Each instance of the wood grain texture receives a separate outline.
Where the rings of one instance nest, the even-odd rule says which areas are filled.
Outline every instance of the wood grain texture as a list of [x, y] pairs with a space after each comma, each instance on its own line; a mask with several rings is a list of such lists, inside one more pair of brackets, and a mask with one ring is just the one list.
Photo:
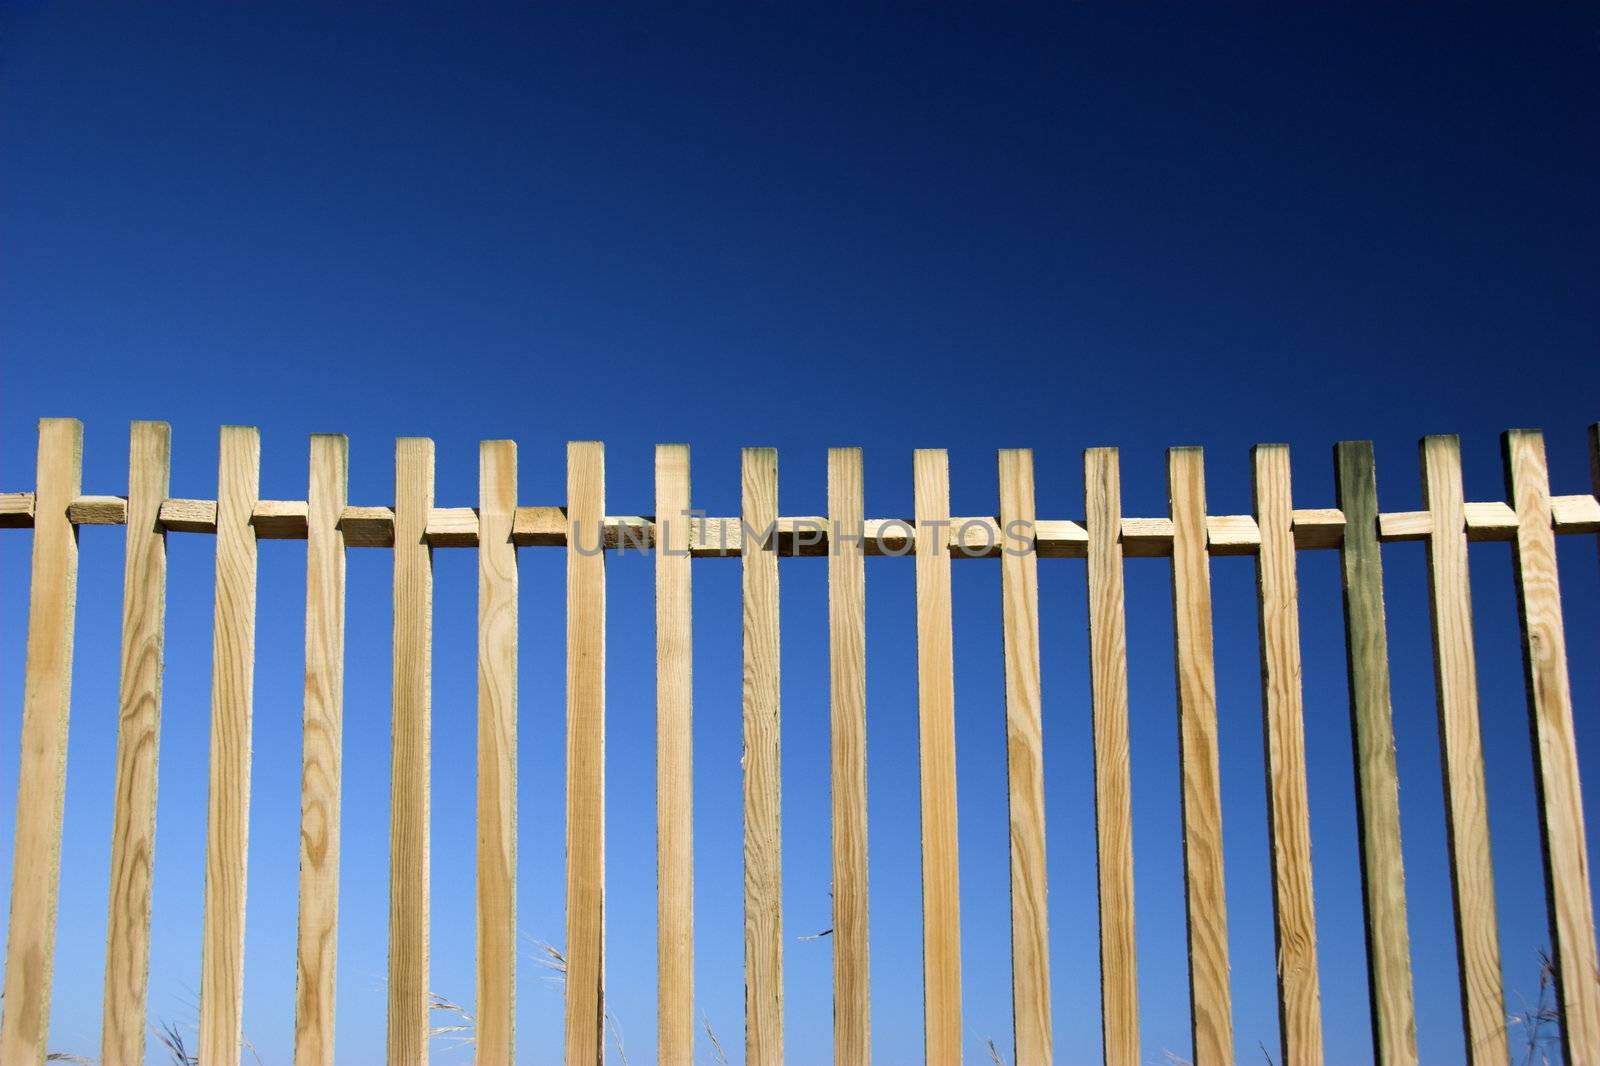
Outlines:
[[[743, 640], [744, 940], [746, 1016], [746, 1061], [752, 1066], [775, 1066], [783, 1061], [783, 1023], [779, 615], [778, 555], [775, 541], [757, 551], [754, 536], [742, 558]], [[777, 518], [777, 452], [770, 448], [745, 448], [742, 454], [742, 520], [749, 531], [765, 531]]]
[[655, 499], [661, 535], [656, 542], [655, 576], [656, 658], [658, 952], [658, 1059], [662, 1066], [693, 1066], [695, 1035], [693, 963], [693, 804], [692, 571], [690, 553], [690, 454], [687, 445], [658, 445], [655, 454]]
[[82, 424], [74, 419], [43, 419], [39, 421], [36, 467], [36, 492], [19, 775], [3, 1002], [0, 1006], [0, 1063], [38, 1066], [44, 1062], [50, 1006], [58, 894], [78, 564], [77, 534], [67, 517], [67, 506], [81, 492]]
[[863, 531], [864, 493], [862, 451], [858, 448], [830, 448], [828, 455], [828, 516], [834, 547], [828, 558], [831, 830], [833, 901], [834, 1062], [870, 1065], [870, 993], [868, 907], [865, 644], [865, 583]]
[[567, 806], [565, 1062], [570, 1066], [602, 1064], [604, 1059], [605, 715], [605, 641], [606, 607], [605, 563], [600, 537], [604, 517], [605, 477], [604, 446], [599, 442], [569, 442], [567, 449]]
[[1256, 570], [1258, 597], [1270, 847], [1272, 859], [1282, 1061], [1297, 1066], [1322, 1066], [1323, 1050], [1319, 980], [1318, 976], [1305, 753], [1297, 585], [1289, 454], [1286, 445], [1259, 445], [1253, 449], [1253, 498], [1261, 539]]
[[308, 479], [305, 661], [300, 826], [299, 908], [297, 934], [295, 1014], [295, 1066], [330, 1066], [334, 1061], [334, 1017], [337, 950], [346, 584], [346, 551], [338, 523], [348, 496], [348, 441], [342, 434], [318, 434], [311, 436]]
[[158, 512], [170, 486], [170, 426], [161, 422], [134, 422], [131, 430], [125, 554], [115, 790], [100, 1062], [113, 1066], [142, 1063], [145, 1051], [152, 885], [166, 596], [166, 543]]
[[481, 441], [479, 457], [480, 502], [477, 515], [478, 571], [477, 860], [475, 1061], [481, 1066], [507, 1066], [515, 1060], [515, 984], [518, 941], [516, 926], [516, 867], [518, 706], [518, 559], [511, 535], [517, 501], [517, 449], [514, 440]]
[[1458, 439], [1452, 436], [1429, 436], [1420, 444], [1421, 482], [1432, 530], [1427, 549], [1430, 606], [1441, 757], [1466, 1052], [1469, 1066], [1510, 1066], [1482, 744], [1461, 463]]
[[1344, 441], [1334, 447], [1336, 497], [1348, 523], [1341, 545], [1342, 583], [1362, 878], [1374, 1059], [1381, 1066], [1416, 1066], [1416, 1026], [1401, 837], [1395, 745], [1392, 717], [1381, 551], [1377, 536], [1378, 501], [1373, 447], [1370, 441]]
[[1037, 557], [1032, 545], [1035, 522], [1035, 499], [1032, 451], [1025, 449], [1002, 449], [998, 455], [1000, 526], [1025, 538], [1027, 543], [1001, 555], [1002, 614], [1005, 676], [1007, 776], [1010, 870], [1012, 989], [1016, 1066], [1047, 1066], [1054, 1061], [1050, 987], [1039, 620]]
[[428, 1062], [430, 889], [431, 676], [433, 581], [431, 553], [425, 537], [428, 517], [433, 505], [435, 469], [433, 441], [423, 438], [401, 438], [396, 441], [393, 570], [392, 717], [387, 1057], [390, 1066], [424, 1066]]
[[1231, 1066], [1234, 1059], [1224, 865], [1212, 599], [1209, 566], [1203, 452], [1198, 448], [1175, 448], [1168, 451], [1169, 504], [1173, 525], [1172, 577], [1187, 926], [1193, 1055], [1194, 1066]]
[[1140, 1062], [1137, 976], [1136, 970], [1127, 679], [1123, 560], [1120, 538], [1120, 474], [1117, 450], [1110, 448], [1090, 448], [1084, 454], [1087, 545], [1087, 589], [1095, 787], [1104, 1060], [1107, 1066]]
[[1513, 430], [1504, 435], [1503, 451], [1507, 488], [1518, 522], [1513, 558], [1522, 632], [1523, 657], [1539, 784], [1541, 824], [1550, 927], [1562, 1021], [1564, 1060], [1573, 1063], [1600, 1062], [1600, 965], [1597, 956], [1582, 802], [1555, 547], [1550, 514], [1548, 471], [1542, 435], [1535, 431]]
[[259, 492], [260, 440], [255, 427], [226, 426], [221, 432], [218, 484], [212, 694], [198, 1058], [202, 1066], [237, 1066], [240, 1056], [244, 971], [243, 967], [252, 739], [253, 686], [258, 547], [250, 520]]
[[950, 520], [948, 456], [944, 450], [920, 449], [914, 452], [915, 557], [922, 862], [925, 1061], [956, 1066], [962, 1061], [962, 1022], [959, 877], [954, 707], [952, 593], [946, 525]]

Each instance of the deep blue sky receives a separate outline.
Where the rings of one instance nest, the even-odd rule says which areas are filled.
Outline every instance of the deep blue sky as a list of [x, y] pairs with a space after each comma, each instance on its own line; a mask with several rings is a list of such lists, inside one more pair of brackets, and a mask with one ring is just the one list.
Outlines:
[[[1206, 445], [1213, 514], [1248, 511], [1248, 445], [1289, 441], [1301, 506], [1331, 505], [1333, 441], [1375, 439], [1384, 509], [1417, 508], [1416, 438], [1461, 433], [1470, 499], [1502, 498], [1496, 435], [1509, 425], [1545, 426], [1557, 493], [1587, 488], [1582, 428], [1600, 414], [1595, 295], [1600, 289], [1600, 11], [1588, 6], [1279, 10], [1262, 7], [732, 8], [8, 4], [0, 10], [0, 491], [31, 488], [36, 417], [73, 414], [87, 423], [86, 492], [124, 492], [129, 419], [173, 422], [175, 495], [213, 497], [219, 423], [261, 426], [265, 497], [304, 498], [307, 433], [349, 433], [354, 503], [390, 501], [394, 436], [424, 434], [438, 441], [440, 505], [474, 503], [477, 439], [517, 438], [524, 503], [561, 503], [565, 439], [604, 438], [612, 513], [649, 511], [652, 444], [691, 442], [696, 505], [736, 514], [739, 446], [778, 445], [785, 514], [821, 513], [827, 445], [865, 446], [869, 515], [908, 514], [912, 447], [950, 447], [955, 513], [994, 513], [996, 447], [1035, 447], [1042, 518], [1082, 514], [1081, 448], [1121, 446], [1126, 514], [1164, 514], [1166, 446]], [[873, 1037], [879, 1063], [921, 1057], [911, 564], [886, 558], [868, 564]], [[272, 1064], [291, 1048], [304, 546], [262, 545], [245, 1032]], [[52, 1047], [91, 1055], [99, 1045], [122, 531], [85, 529]], [[1189, 1054], [1168, 564], [1138, 559], [1128, 565], [1138, 943], [1145, 1060]], [[1100, 1061], [1083, 563], [1041, 565], [1047, 792], [1057, 1062]], [[389, 554], [351, 552], [339, 1056], [355, 1064], [382, 1057], [387, 855]], [[635, 1064], [655, 1061], [651, 566], [631, 556], [610, 564], [609, 1001]], [[968, 1059], [1011, 1050], [997, 566], [956, 566], [958, 727]], [[207, 537], [173, 534], [151, 1012], [187, 1027], [198, 979], [213, 546]], [[1336, 552], [1300, 554], [1311, 799], [1329, 1062], [1370, 1061]], [[734, 1063], [741, 1061], [738, 564], [695, 565], [698, 1002]], [[1462, 1061], [1421, 547], [1386, 548], [1402, 807], [1423, 1061]], [[1235, 1023], [1241, 1060], [1277, 1045], [1252, 564], [1234, 558], [1214, 564]], [[1508, 549], [1484, 544], [1472, 553], [1508, 1010], [1535, 997], [1545, 918]], [[433, 986], [459, 1002], [472, 997], [473, 552], [436, 553]], [[825, 588], [820, 560], [791, 560], [783, 568], [785, 932], [796, 937], [828, 926]], [[524, 550], [520, 924], [530, 938], [562, 939], [562, 565], [559, 551]], [[1600, 601], [1592, 537], [1561, 546], [1584, 772], [1600, 781]], [[15, 795], [29, 536], [0, 533], [0, 797]], [[789, 1060], [824, 1063], [830, 1054], [829, 943], [788, 942]], [[522, 968], [518, 1038], [525, 1063], [557, 1060], [560, 994], [531, 963]], [[10, 869], [11, 803], [0, 817], [0, 864]]]

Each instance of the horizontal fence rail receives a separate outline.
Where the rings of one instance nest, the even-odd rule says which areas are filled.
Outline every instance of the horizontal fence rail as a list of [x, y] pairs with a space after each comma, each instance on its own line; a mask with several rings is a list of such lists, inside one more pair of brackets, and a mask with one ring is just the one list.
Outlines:
[[1600, 979], [1555, 537], [1600, 533], [1600, 425], [1590, 427], [1591, 491], [1553, 496], [1542, 435], [1521, 429], [1503, 435], [1505, 501], [1467, 502], [1455, 437], [1421, 440], [1422, 510], [1382, 512], [1371, 443], [1342, 441], [1333, 451], [1335, 507], [1296, 508], [1287, 446], [1254, 448], [1252, 514], [1208, 515], [1201, 450], [1168, 451], [1169, 514], [1124, 516], [1117, 450], [1087, 449], [1082, 519], [1036, 518], [1032, 451], [1000, 450], [995, 514], [951, 517], [949, 461], [942, 449], [914, 453], [912, 517], [866, 519], [860, 449], [828, 451], [827, 516], [781, 516], [777, 451], [750, 447], [741, 456], [741, 515], [709, 518], [691, 510], [689, 448], [663, 444], [655, 450], [655, 515], [606, 515], [604, 445], [569, 443], [565, 505], [518, 506], [516, 443], [481, 443], [478, 507], [436, 506], [434, 443], [417, 437], [396, 441], [392, 506], [350, 505], [347, 442], [338, 434], [311, 437], [306, 501], [259, 499], [260, 437], [252, 427], [222, 428], [216, 500], [170, 497], [171, 432], [163, 422], [132, 424], [127, 496], [83, 495], [83, 427], [74, 419], [41, 419], [34, 491], [0, 493], [0, 528], [33, 529], [11, 900], [0, 1022], [0, 1063], [46, 1061], [60, 868], [80, 525], [125, 525], [126, 537], [101, 1063], [144, 1060], [169, 532], [217, 537], [198, 1054], [207, 1066], [240, 1062], [259, 539], [306, 539], [305, 673], [293, 1058], [301, 1066], [334, 1061], [347, 548], [390, 548], [394, 567], [387, 1062], [428, 1062], [433, 549], [478, 549], [475, 1058], [484, 1065], [512, 1062], [515, 1046], [518, 691], [518, 548], [566, 548], [565, 1062], [605, 1062], [605, 551], [649, 551], [655, 558], [659, 1061], [688, 1066], [694, 1057], [692, 559], [741, 558], [745, 1052], [751, 1066], [784, 1061], [779, 556], [827, 556], [833, 968], [835, 1062], [870, 1062], [865, 556], [914, 556], [925, 1048], [929, 1063], [960, 1063], [963, 1035], [951, 560], [1000, 559], [1015, 1066], [1053, 1063], [1040, 636], [1038, 559], [1085, 559], [1104, 1054], [1108, 1066], [1133, 1066], [1141, 1060], [1131, 806], [1125, 559], [1170, 557], [1193, 1066], [1234, 1062], [1210, 556], [1255, 556], [1278, 1007], [1284, 1066], [1324, 1061], [1306, 764], [1297, 552], [1340, 551], [1374, 1060], [1387, 1066], [1419, 1062], [1391, 701], [1381, 544], [1425, 541], [1451, 890], [1466, 1054], [1473, 1066], [1509, 1064], [1468, 567], [1469, 542], [1511, 542], [1535, 766], [1556, 994], [1566, 1062], [1600, 1064]]

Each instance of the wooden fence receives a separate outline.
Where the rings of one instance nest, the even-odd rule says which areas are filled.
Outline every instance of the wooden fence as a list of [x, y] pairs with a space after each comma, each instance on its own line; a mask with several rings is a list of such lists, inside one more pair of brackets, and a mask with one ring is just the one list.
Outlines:
[[1503, 437], [1507, 501], [1466, 502], [1456, 438], [1422, 440], [1423, 510], [1380, 512], [1370, 444], [1344, 441], [1335, 448], [1337, 508], [1295, 508], [1285, 446], [1254, 449], [1253, 515], [1208, 515], [1200, 450], [1169, 451], [1170, 515], [1123, 517], [1116, 450], [1087, 450], [1083, 521], [1036, 519], [1031, 452], [1000, 451], [997, 515], [952, 519], [945, 452], [915, 452], [913, 520], [864, 519], [861, 451], [829, 451], [827, 517], [779, 518], [776, 451], [744, 451], [740, 517], [690, 519], [689, 449], [672, 444], [656, 449], [656, 519], [606, 516], [602, 444], [568, 444], [566, 506], [518, 506], [515, 443], [482, 442], [478, 507], [435, 506], [433, 442], [409, 437], [396, 442], [394, 506], [350, 506], [344, 436], [312, 437], [306, 501], [260, 500], [258, 431], [223, 428], [216, 500], [171, 499], [167, 424], [133, 424], [126, 497], [81, 494], [82, 425], [71, 418], [40, 422], [35, 492], [0, 494], [0, 526], [34, 528], [20, 772], [0, 1062], [42, 1064], [50, 1009], [75, 609], [78, 524], [126, 524], [120, 695], [101, 1060], [106, 1066], [143, 1061], [168, 532], [214, 534], [218, 541], [198, 1061], [236, 1065], [240, 1052], [258, 538], [307, 539], [306, 660], [295, 1034], [297, 1064], [333, 1061], [346, 548], [393, 549], [393, 721], [387, 1061], [408, 1066], [428, 1061], [430, 683], [433, 548], [478, 548], [477, 1062], [513, 1061], [517, 730], [517, 548], [567, 547], [566, 1062], [604, 1062], [605, 547], [653, 547], [656, 560], [660, 1061], [675, 1066], [693, 1061], [691, 559], [742, 557], [746, 1054], [752, 1066], [783, 1061], [778, 554], [828, 556], [835, 1061], [869, 1063], [864, 555], [915, 556], [926, 1050], [930, 1063], [961, 1062], [962, 1032], [950, 560], [1001, 559], [1016, 1065], [1052, 1062], [1036, 560], [1083, 557], [1087, 565], [1104, 1045], [1109, 1066], [1140, 1063], [1134, 933], [1123, 558], [1172, 558], [1193, 1060], [1199, 1066], [1233, 1061], [1209, 555], [1256, 556], [1282, 1063], [1305, 1066], [1323, 1062], [1301, 694], [1296, 551], [1341, 549], [1375, 1061], [1417, 1062], [1379, 544], [1426, 540], [1449, 847], [1466, 1045], [1473, 1066], [1509, 1062], [1481, 747], [1467, 543], [1512, 541], [1562, 1037], [1568, 1063], [1600, 1063], [1600, 988], [1554, 536], [1600, 532], [1600, 425], [1588, 431], [1595, 483], [1590, 494], [1551, 496], [1541, 434], [1514, 430]]

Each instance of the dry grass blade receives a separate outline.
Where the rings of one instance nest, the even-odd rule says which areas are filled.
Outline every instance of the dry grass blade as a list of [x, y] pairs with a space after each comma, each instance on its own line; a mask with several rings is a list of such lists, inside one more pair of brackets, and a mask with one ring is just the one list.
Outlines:
[[95, 1066], [95, 1060], [87, 1057], [65, 1052], [49, 1052], [45, 1057], [45, 1062], [57, 1062], [73, 1064], [79, 1064], [79, 1066]]
[[729, 1060], [712, 1027], [707, 1016], [702, 1012], [701, 1019], [702, 1026], [711, 1045], [715, 1062], [720, 1066], [729, 1066]]
[[472, 1014], [464, 1007], [435, 992], [429, 992], [430, 1011], [447, 1013], [460, 1020], [450, 1024], [430, 1026], [429, 1037], [440, 1039], [457, 1046], [470, 1046], [475, 1044], [475, 1020]]
[[166, 1051], [173, 1066], [197, 1066], [198, 1059], [188, 1051], [182, 1032], [176, 1024], [170, 1021], [162, 1021], [156, 1028], [157, 1038]]
[[986, 1038], [987, 1047], [991, 1061], [998, 1066], [1006, 1066], [1005, 1060], [1000, 1053], [995, 1042], [992, 1038]]

